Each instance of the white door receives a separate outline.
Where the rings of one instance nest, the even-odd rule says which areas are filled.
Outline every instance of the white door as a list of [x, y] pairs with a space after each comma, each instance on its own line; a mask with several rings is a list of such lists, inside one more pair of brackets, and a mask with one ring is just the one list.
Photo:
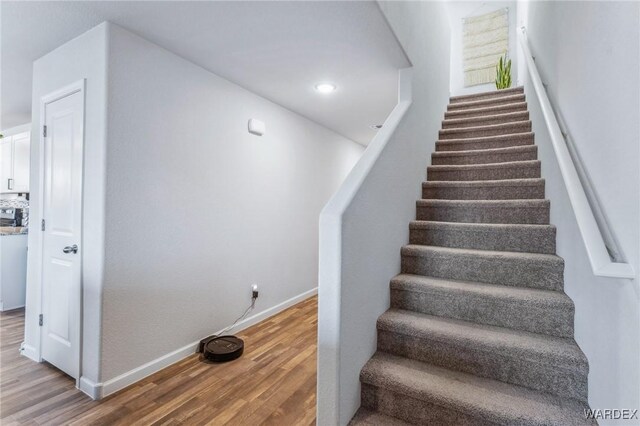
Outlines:
[[30, 151], [30, 132], [13, 135], [13, 190], [16, 192], [29, 192]]
[[0, 139], [0, 192], [8, 192], [12, 186], [13, 166], [13, 146], [11, 137]]
[[43, 114], [46, 131], [44, 138], [44, 173], [43, 214], [45, 229], [43, 233], [42, 309], [42, 358], [77, 379], [79, 375], [80, 314], [81, 290], [81, 220], [82, 190], [84, 93], [79, 90], [66, 96], [45, 104]]

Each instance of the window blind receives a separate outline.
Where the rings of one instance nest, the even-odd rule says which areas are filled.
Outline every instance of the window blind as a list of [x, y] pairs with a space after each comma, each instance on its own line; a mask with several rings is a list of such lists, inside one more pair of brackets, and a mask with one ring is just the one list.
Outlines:
[[464, 81], [465, 87], [488, 83], [495, 81], [496, 70], [495, 69], [500, 57], [508, 52], [508, 9], [504, 8], [490, 13], [463, 19], [463, 57]]

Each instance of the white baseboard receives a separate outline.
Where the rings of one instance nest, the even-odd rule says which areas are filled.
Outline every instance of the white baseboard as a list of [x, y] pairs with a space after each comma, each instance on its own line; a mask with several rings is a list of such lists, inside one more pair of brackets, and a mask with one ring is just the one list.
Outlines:
[[[81, 377], [79, 384], [79, 389], [93, 399], [98, 400], [116, 392], [153, 374], [195, 353], [200, 341], [198, 340], [129, 371], [114, 378], [101, 383], [97, 383], [83, 377]], [[247, 328], [261, 321], [278, 313], [291, 306], [317, 294], [317, 287], [287, 300], [277, 305], [265, 310], [245, 319], [237, 324], [233, 329], [236, 332]]]
[[24, 356], [36, 362], [40, 362], [40, 359], [35, 347], [34, 347], [23, 342], [21, 345], [20, 349], [20, 353]]
[[289, 307], [317, 294], [319, 288], [315, 287], [315, 288], [300, 294], [281, 303], [247, 318], [237, 324], [232, 330], [239, 331], [247, 328], [263, 320], [276, 314]]
[[78, 388], [84, 393], [86, 394], [94, 400], [101, 399], [102, 395], [102, 384], [93, 381], [85, 377], [81, 377], [78, 384]]
[[25, 307], [25, 304], [18, 305], [14, 306], [5, 307], [4, 303], [2, 302], [0, 302], [0, 312], [10, 311], [13, 310], [23, 308]]

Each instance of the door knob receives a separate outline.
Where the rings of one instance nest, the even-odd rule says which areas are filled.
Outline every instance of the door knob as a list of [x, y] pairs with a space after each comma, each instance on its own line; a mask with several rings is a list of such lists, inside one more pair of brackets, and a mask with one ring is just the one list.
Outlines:
[[63, 252], [68, 254], [69, 253], [77, 253], [78, 249], [78, 247], [75, 243], [74, 245], [65, 247], [63, 250]]

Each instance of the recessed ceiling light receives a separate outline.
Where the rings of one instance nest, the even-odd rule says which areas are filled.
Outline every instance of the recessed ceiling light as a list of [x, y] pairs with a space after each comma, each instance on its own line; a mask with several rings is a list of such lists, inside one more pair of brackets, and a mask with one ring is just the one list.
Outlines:
[[335, 91], [337, 87], [333, 84], [332, 83], [322, 82], [324, 83], [319, 83], [314, 86], [316, 91], [325, 94], [331, 93]]

